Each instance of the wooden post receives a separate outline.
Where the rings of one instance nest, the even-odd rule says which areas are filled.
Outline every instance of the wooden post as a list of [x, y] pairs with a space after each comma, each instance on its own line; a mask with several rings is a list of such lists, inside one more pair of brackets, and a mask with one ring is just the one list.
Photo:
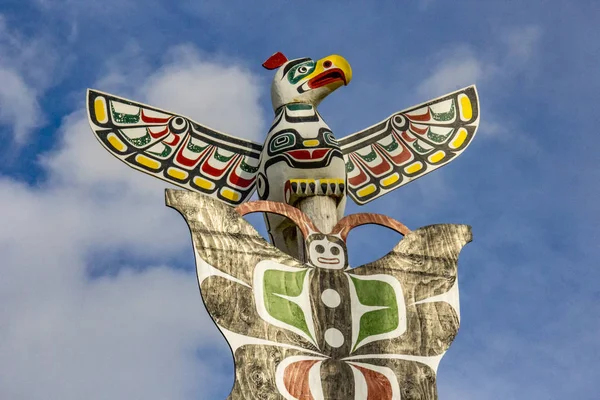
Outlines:
[[[337, 203], [335, 198], [327, 196], [312, 196], [301, 199], [295, 206], [308, 216], [322, 233], [330, 233], [338, 221], [337, 216]], [[298, 253], [299, 259], [305, 262], [307, 261], [305, 250], [304, 239], [298, 228], [297, 229]]]

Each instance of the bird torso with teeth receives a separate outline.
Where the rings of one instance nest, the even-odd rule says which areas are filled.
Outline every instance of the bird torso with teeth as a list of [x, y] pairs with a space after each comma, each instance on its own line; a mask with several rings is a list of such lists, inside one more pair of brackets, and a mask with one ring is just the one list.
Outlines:
[[[345, 201], [345, 163], [342, 152], [330, 128], [323, 120], [317, 110], [318, 104], [331, 92], [350, 81], [352, 74], [349, 64], [341, 56], [334, 55], [315, 61], [307, 58], [288, 61], [284, 59], [274, 63], [274, 68], [279, 67], [273, 81], [271, 92], [275, 118], [267, 136], [259, 164], [257, 179], [257, 190], [260, 199], [289, 203], [293, 203], [292, 195], [324, 194], [337, 195], [338, 219], [343, 216]], [[270, 235], [277, 247], [284, 246], [282, 231], [285, 227], [286, 219], [279, 216], [267, 214], [265, 216]], [[264, 65], [268, 68], [269, 60]]]
[[[285, 183], [290, 180], [294, 180], [307, 183], [320, 180], [345, 179], [345, 164], [342, 153], [336, 140], [328, 125], [324, 122], [314, 106], [299, 103], [285, 105], [279, 108], [272, 126], [265, 141], [265, 146], [259, 166], [257, 181], [258, 196], [262, 199], [283, 202], [289, 202], [289, 197], [285, 198]], [[311, 190], [307, 185], [306, 190]]]

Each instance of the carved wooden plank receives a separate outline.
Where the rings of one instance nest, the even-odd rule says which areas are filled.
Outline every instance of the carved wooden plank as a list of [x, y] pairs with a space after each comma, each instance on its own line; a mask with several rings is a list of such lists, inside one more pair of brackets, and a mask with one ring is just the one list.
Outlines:
[[[388, 217], [369, 214], [350, 216], [334, 227], [331, 234], [320, 233], [302, 212], [288, 205], [263, 201], [244, 204], [236, 211], [211, 198], [190, 192], [167, 190], [167, 204], [180, 212], [190, 226], [196, 258], [199, 284], [206, 308], [232, 348], [235, 362], [235, 385], [228, 399], [320, 399], [409, 400], [437, 398], [435, 379], [438, 364], [456, 334], [459, 324], [457, 261], [460, 250], [471, 238], [470, 228], [463, 225], [432, 225], [408, 233], [389, 254], [376, 261], [357, 268], [349, 268], [345, 236], [352, 227], [366, 223], [377, 223], [401, 231], [407, 228]], [[297, 223], [306, 238], [307, 263], [300, 262], [267, 243], [240, 215], [256, 211], [276, 213]]]

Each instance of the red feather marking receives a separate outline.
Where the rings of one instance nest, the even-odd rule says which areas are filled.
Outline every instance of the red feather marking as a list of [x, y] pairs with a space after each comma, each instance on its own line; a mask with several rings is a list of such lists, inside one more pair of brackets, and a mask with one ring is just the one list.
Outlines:
[[262, 65], [265, 69], [272, 70], [280, 67], [288, 61], [287, 57], [280, 52], [277, 52], [268, 58]]
[[243, 189], [247, 189], [254, 181], [255, 180], [255, 176], [253, 176], [249, 179], [242, 178], [241, 176], [237, 174], [237, 170], [243, 160], [241, 157], [240, 159], [229, 175], [229, 182], [231, 185], [239, 187]]
[[162, 137], [166, 135], [169, 131], [168, 126], [165, 126], [163, 130], [159, 132], [152, 132], [154, 131], [150, 128], [147, 128], [148, 133], [149, 133], [152, 138], [157, 139]]
[[402, 149], [399, 153], [393, 156], [388, 152], [386, 152], [394, 164], [398, 166], [401, 165], [406, 162], [410, 161], [413, 157], [412, 153], [410, 151], [399, 138], [395, 132], [394, 134], [398, 142]]
[[425, 129], [418, 128], [414, 125], [411, 122], [410, 125], [410, 129], [414, 132], [418, 134], [422, 135], [426, 134], [429, 129], [429, 127], [423, 128]]
[[210, 161], [214, 155], [215, 151], [219, 149], [212, 151], [208, 158], [201, 164], [200, 169], [205, 175], [215, 179], [220, 179], [224, 174], [230, 167], [232, 163], [238, 159], [239, 155], [235, 156], [229, 161], [227, 163], [223, 168], [213, 167], [215, 166], [210, 165]]
[[171, 141], [167, 141], [167, 139], [164, 140], [163, 143], [170, 146], [174, 146], [178, 144], [181, 137], [177, 135], [171, 133], [172, 138], [173, 137]]
[[406, 114], [409, 120], [414, 121], [429, 121], [431, 118], [430, 114], [430, 110], [428, 107], [426, 111], [424, 114], [415, 115], [413, 114]]
[[349, 185], [353, 187], [357, 187], [362, 185], [364, 183], [369, 181], [369, 178], [364, 171], [361, 165], [359, 164], [358, 157], [354, 156], [354, 154], [350, 154], [350, 158], [351, 158], [355, 167], [359, 169], [360, 173], [359, 175], [353, 177], [349, 177], [348, 180]]
[[[208, 146], [200, 153], [194, 158], [188, 158], [183, 154], [186, 147], [190, 140], [190, 137], [188, 137], [185, 143], [183, 143], [180, 147], [175, 159], [176, 163], [189, 168], [193, 168], [206, 153], [212, 148], [214, 153], [214, 146]], [[209, 161], [205, 161], [206, 164]], [[212, 157], [212, 152], [211, 155]]]
[[143, 122], [148, 123], [161, 123], [159, 124], [167, 123], [171, 117], [163, 118], [158, 118], [146, 116], [144, 113], [144, 111], [142, 108], [141, 117]]
[[401, 135], [404, 140], [410, 143], [414, 142], [417, 139], [415, 138], [410, 136], [407, 132], [408, 131], [403, 131]]
[[[365, 163], [367, 167], [372, 173], [374, 176], [378, 177], [387, 172], [391, 170], [392, 168], [391, 164], [389, 163], [377, 148], [374, 148], [375, 152], [379, 155], [380, 160], [379, 164], [373, 166]], [[375, 144], [375, 147], [377, 147], [377, 144]]]

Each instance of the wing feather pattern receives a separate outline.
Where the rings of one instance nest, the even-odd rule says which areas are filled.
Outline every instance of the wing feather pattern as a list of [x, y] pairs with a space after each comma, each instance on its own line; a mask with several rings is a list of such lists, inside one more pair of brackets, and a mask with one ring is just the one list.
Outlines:
[[230, 205], [237, 205], [248, 199], [255, 189], [255, 182], [262, 145], [250, 141], [233, 137], [208, 128], [182, 116], [122, 98], [90, 89], [87, 94], [88, 117], [91, 127], [100, 143], [112, 154], [131, 167], [186, 189], [202, 193], [218, 199]]
[[377, 124], [339, 140], [346, 164], [348, 188], [348, 193], [357, 204], [365, 204], [450, 162], [465, 150], [475, 135], [479, 122], [479, 104], [475, 86], [470, 86], [428, 102], [394, 114]]

